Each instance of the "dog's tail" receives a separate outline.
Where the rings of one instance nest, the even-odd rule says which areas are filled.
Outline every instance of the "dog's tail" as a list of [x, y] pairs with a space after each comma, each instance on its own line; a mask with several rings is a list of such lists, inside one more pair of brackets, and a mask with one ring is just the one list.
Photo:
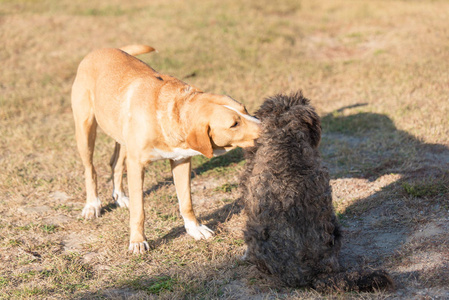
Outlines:
[[312, 287], [319, 292], [328, 293], [333, 291], [346, 292], [354, 291], [359, 292], [373, 292], [383, 290], [392, 290], [394, 287], [394, 282], [387, 272], [379, 270], [377, 271], [350, 271], [331, 274], [323, 275], [315, 279], [312, 283]]
[[155, 51], [157, 52], [158, 51], [154, 48], [150, 46], [146, 45], [134, 44], [136, 45], [130, 45], [122, 47], [119, 49], [133, 56], [148, 53]]

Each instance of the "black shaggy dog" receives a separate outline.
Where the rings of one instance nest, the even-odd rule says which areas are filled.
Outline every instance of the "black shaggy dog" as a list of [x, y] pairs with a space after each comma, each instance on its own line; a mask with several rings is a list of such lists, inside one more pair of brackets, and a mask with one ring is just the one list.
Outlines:
[[332, 204], [332, 196], [328, 171], [321, 163], [318, 147], [321, 137], [321, 126], [319, 117], [302, 93], [298, 92], [289, 96], [279, 95], [267, 99], [255, 115], [262, 121], [262, 133], [255, 146], [245, 152], [247, 162], [246, 169], [243, 173], [240, 187], [248, 219], [244, 236], [247, 247], [245, 258], [256, 265], [260, 271], [270, 274], [286, 285], [293, 287], [310, 286], [320, 291], [338, 290], [343, 291], [370, 291], [392, 287], [392, 281], [384, 271], [368, 272], [340, 272], [338, 257], [341, 245], [341, 232]]

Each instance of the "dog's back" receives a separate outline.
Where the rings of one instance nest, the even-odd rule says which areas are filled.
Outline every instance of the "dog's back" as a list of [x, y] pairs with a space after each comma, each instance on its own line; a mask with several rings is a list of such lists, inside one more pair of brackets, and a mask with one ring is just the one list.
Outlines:
[[262, 133], [254, 148], [246, 151], [247, 166], [242, 176], [242, 194], [248, 219], [244, 236], [248, 248], [246, 258], [264, 272], [272, 275], [288, 286], [312, 286], [320, 290], [325, 290], [334, 283], [333, 279], [338, 279], [345, 284], [342, 289], [354, 290], [362, 284], [372, 287], [382, 275], [369, 277], [370, 274], [357, 276], [336, 275], [340, 269], [338, 259], [341, 243], [339, 227], [332, 204], [332, 196], [328, 171], [322, 164], [318, 150], [321, 134], [320, 118], [300, 92], [289, 96], [280, 95], [267, 99], [255, 115], [262, 121]]

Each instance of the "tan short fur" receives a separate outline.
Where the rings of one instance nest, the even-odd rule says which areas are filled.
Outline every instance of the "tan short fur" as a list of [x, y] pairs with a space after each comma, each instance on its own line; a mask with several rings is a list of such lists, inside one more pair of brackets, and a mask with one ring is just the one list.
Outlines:
[[[193, 211], [190, 189], [191, 156], [202, 154], [210, 158], [234, 148], [252, 146], [259, 133], [259, 121], [248, 114], [244, 106], [229, 97], [205, 93], [173, 77], [161, 74], [133, 56], [154, 51], [154, 48], [143, 45], [132, 45], [118, 49], [101, 49], [88, 54], [80, 64], [72, 90], [72, 107], [74, 116], [78, 149], [85, 168], [85, 179], [87, 198], [82, 214], [87, 219], [100, 216], [101, 203], [98, 197], [96, 173], [92, 162], [97, 124], [101, 127], [105, 133], [115, 139], [116, 145], [111, 161], [114, 188], [113, 197], [121, 207], [130, 207], [130, 251], [141, 253], [149, 249], [144, 233], [143, 185], [144, 175], [144, 166], [149, 162], [161, 159], [170, 159], [173, 175], [181, 212], [188, 233], [196, 239], [209, 238], [213, 232], [208, 228], [198, 222]], [[122, 189], [122, 178], [125, 160], [128, 176], [129, 200]]]

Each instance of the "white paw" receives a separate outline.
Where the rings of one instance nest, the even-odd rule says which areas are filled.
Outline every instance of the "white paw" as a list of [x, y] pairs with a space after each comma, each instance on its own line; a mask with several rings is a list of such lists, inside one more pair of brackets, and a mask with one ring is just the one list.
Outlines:
[[238, 257], [239, 260], [243, 261], [247, 261], [248, 257], [248, 250], [249, 252], [248, 248], [246, 248], [244, 253], [243, 255]]
[[149, 243], [148, 245], [147, 241], [142, 241], [144, 242], [138, 242], [132, 243], [131, 241], [128, 250], [134, 254], [144, 254], [145, 252], [150, 250]]
[[191, 221], [185, 221], [185, 226], [187, 233], [191, 236], [196, 240], [207, 239], [212, 237], [214, 233], [213, 231], [206, 226], [201, 224], [196, 224], [195, 222]]
[[101, 212], [101, 202], [98, 197], [93, 203], [87, 203], [83, 209], [81, 214], [83, 218], [88, 219], [98, 218], [100, 216]]
[[124, 192], [118, 192], [114, 191], [113, 194], [113, 198], [116, 202], [117, 205], [122, 208], [128, 208], [129, 206], [129, 198], [126, 196]]

